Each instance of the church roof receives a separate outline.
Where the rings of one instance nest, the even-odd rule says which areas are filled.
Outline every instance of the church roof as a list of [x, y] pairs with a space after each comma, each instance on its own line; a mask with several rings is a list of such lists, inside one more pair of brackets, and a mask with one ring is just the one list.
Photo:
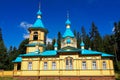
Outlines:
[[42, 15], [42, 13], [40, 9], [39, 9], [37, 13], [37, 15]]
[[32, 52], [25, 54], [21, 55], [21, 56], [25, 56], [23, 57], [28, 56], [54, 56], [58, 53], [57, 52], [56, 50], [48, 50], [50, 51], [46, 51], [39, 53]]
[[69, 19], [66, 19], [68, 20], [64, 23], [67, 25], [70, 25], [71, 23]]
[[45, 28], [41, 19], [39, 17], [35, 22], [32, 27], [38, 27]]
[[38, 56], [36, 57], [49, 56], [56, 56], [58, 52], [59, 53], [63, 52], [62, 53], [64, 52], [68, 52], [72, 53], [73, 52], [77, 52], [82, 55], [101, 55], [103, 57], [113, 57], [113, 55], [101, 52], [93, 51], [92, 50], [80, 49], [75, 48], [68, 46], [70, 47], [67, 47], [57, 51], [55, 50], [53, 50], [45, 51], [41, 53], [31, 52], [26, 54], [22, 54], [20, 55], [13, 61], [11, 62], [21, 62], [22, 61], [22, 57], [34, 57]]
[[42, 13], [39, 9], [37, 13], [37, 18], [34, 24], [32, 24], [34, 25], [30, 27], [29, 30], [32, 29], [41, 29], [45, 31], [46, 32], [48, 32], [46, 28], [45, 28], [43, 23], [41, 19], [41, 17]]
[[22, 61], [22, 57], [20, 56], [21, 54], [13, 61], [11, 62], [17, 62], [17, 63]]
[[81, 46], [85, 46], [84, 42], [82, 41], [80, 45]]
[[74, 35], [70, 28], [66, 28], [66, 30], [62, 37], [64, 38], [69, 37], [74, 37]]

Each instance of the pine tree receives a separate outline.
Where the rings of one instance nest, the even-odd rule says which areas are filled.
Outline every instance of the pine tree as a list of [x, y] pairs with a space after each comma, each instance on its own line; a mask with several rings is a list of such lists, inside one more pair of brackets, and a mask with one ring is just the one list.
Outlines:
[[96, 25], [95, 26], [94, 22], [92, 22], [91, 30], [89, 34], [90, 34], [91, 46], [91, 47], [93, 50], [102, 51], [102, 48], [103, 44], [102, 39]]
[[115, 27], [114, 31], [115, 39], [115, 43], [117, 47], [116, 48], [117, 58], [120, 62], [120, 20], [118, 23], [114, 23], [114, 27]]
[[4, 69], [4, 71], [7, 67], [7, 65], [5, 65], [5, 64], [7, 60], [7, 50], [4, 44], [4, 42], [2, 36], [2, 31], [0, 27], [0, 69]]
[[26, 39], [22, 41], [19, 46], [18, 51], [19, 49], [19, 54], [26, 54], [26, 46], [29, 42], [29, 39]]
[[81, 32], [82, 34], [81, 35], [83, 39], [84, 42], [86, 38], [86, 32], [84, 26], [81, 27]]
[[58, 32], [58, 37], [57, 41], [58, 45], [58, 49], [62, 48], [61, 47], [61, 41], [62, 37], [60, 32]]
[[77, 47], [80, 48], [81, 38], [81, 36], [79, 32], [77, 32], [77, 38], [76, 36], [77, 42]]

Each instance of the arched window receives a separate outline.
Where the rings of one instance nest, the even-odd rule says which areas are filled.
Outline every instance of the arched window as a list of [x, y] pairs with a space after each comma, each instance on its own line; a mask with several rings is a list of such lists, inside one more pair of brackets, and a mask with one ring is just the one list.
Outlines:
[[33, 39], [34, 40], [38, 40], [38, 32], [34, 32]]
[[69, 57], [67, 58], [66, 59], [66, 69], [72, 69], [73, 67], [73, 59]]

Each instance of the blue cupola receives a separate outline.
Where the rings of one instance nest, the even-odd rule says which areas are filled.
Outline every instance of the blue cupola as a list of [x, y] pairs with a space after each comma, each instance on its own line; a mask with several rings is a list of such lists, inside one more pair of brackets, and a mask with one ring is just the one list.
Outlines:
[[65, 23], [66, 24], [66, 28], [65, 32], [62, 37], [64, 38], [68, 37], [72, 37], [73, 39], [74, 35], [70, 28], [71, 23], [68, 17]]
[[68, 20], [64, 23], [67, 25], [71, 25], [71, 23], [69, 19], [66, 19]]
[[34, 29], [39, 29], [47, 33], [48, 31], [44, 26], [43, 22], [42, 21], [42, 13], [40, 9], [39, 9], [37, 13], [37, 18], [35, 22], [32, 27], [29, 28], [29, 30]]
[[57, 50], [58, 48], [57, 40], [54, 45], [54, 50]]
[[83, 48], [84, 50], [84, 47], [85, 45], [83, 41], [82, 41], [80, 45], [82, 50]]
[[39, 10], [37, 13], [37, 19], [33, 25], [33, 27], [37, 27], [44, 28], [44, 26], [42, 20], [41, 21], [42, 16], [42, 12]]

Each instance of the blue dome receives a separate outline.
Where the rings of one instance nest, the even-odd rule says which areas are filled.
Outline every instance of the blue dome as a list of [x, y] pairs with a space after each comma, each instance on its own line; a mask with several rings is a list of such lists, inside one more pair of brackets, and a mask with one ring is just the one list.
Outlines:
[[66, 30], [63, 36], [63, 38], [70, 37], [74, 37], [74, 35], [70, 28], [66, 28]]
[[33, 27], [39, 27], [44, 28], [44, 26], [41, 19], [38, 18], [33, 25]]
[[67, 25], [69, 24], [70, 26], [71, 23], [69, 19], [66, 19], [68, 20], [64, 23]]
[[82, 41], [80, 45], [81, 46], [85, 46], [84, 42]]
[[43, 13], [39, 10], [37, 13], [37, 15], [41, 15]]
[[54, 47], [57, 47], [58, 46], [57, 42], [55, 42]]

